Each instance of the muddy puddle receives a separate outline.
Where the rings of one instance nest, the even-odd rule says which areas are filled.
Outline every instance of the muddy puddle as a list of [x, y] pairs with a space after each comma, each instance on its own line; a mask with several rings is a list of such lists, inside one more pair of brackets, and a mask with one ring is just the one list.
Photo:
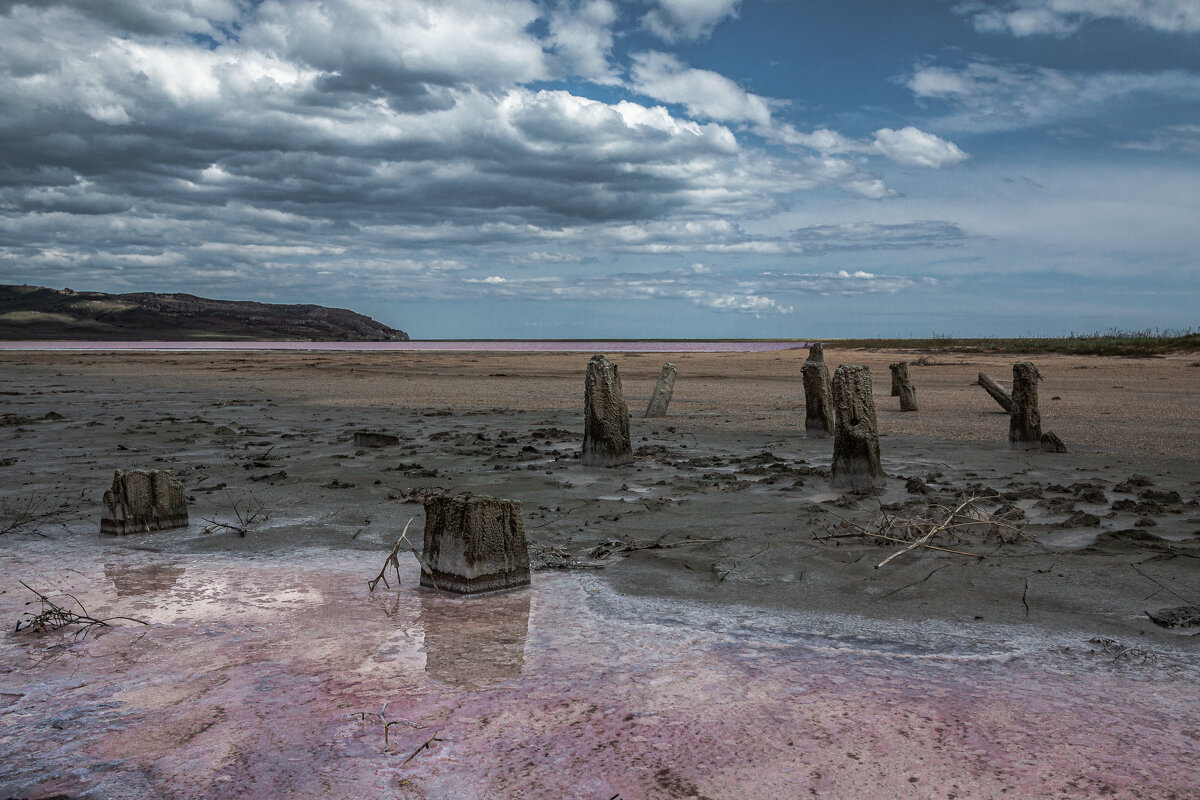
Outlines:
[[[618, 594], [596, 575], [540, 572], [528, 590], [464, 600], [417, 588], [416, 563], [402, 563], [400, 586], [366, 591], [382, 560], [375, 554], [313, 548], [279, 556], [150, 554], [104, 540], [82, 543], [69, 571], [54, 566], [54, 543], [29, 538], [6, 549], [0, 568], [44, 590], [72, 593], [93, 616], [143, 619], [81, 634], [7, 635], [2, 639], [0, 794], [5, 797], [155, 798], [272, 797], [552, 798], [1005, 797], [1193, 797], [1200, 764], [1195, 712], [1200, 669], [1167, 642], [1145, 649], [1074, 633], [990, 625], [986, 632], [948, 621], [890, 622]], [[19, 585], [0, 596], [0, 618], [10, 622], [35, 607]]]

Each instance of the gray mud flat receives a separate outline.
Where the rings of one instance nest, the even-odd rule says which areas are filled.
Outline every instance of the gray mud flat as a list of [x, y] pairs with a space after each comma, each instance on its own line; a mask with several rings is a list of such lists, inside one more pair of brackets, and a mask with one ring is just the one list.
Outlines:
[[[392, 407], [270, 393], [259, 384], [267, 370], [246, 359], [239, 375], [212, 381], [112, 378], [86, 369], [60, 376], [35, 364], [5, 373], [0, 479], [8, 506], [35, 497], [63, 514], [2, 537], [0, 620], [13, 627], [31, 597], [17, 579], [43, 591], [74, 593], [94, 615], [143, 617], [149, 626], [114, 624], [79, 641], [68, 633], [8, 636], [3, 643], [0, 708], [9, 735], [0, 741], [0, 792], [5, 796], [155, 797], [182, 796], [340, 797], [383, 788], [400, 797], [771, 797], [814, 790], [827, 797], [942, 796], [1072, 796], [1187, 797], [1200, 780], [1193, 732], [1200, 647], [1194, 628], [1160, 628], [1145, 612], [1200, 603], [1200, 473], [1195, 459], [1116, 453], [1085, 444], [1066, 454], [1010, 451], [1004, 439], [964, 441], [883, 433], [880, 449], [888, 486], [875, 495], [829, 489], [831, 440], [805, 439], [802, 407], [786, 430], [724, 431], [688, 411], [682, 379], [668, 419], [630, 420], [635, 463], [607, 469], [581, 466], [581, 411]], [[421, 530], [423, 497], [448, 490], [520, 499], [535, 569], [532, 588], [464, 602], [419, 589], [415, 559], [404, 557], [400, 585], [365, 591], [406, 522]], [[948, 544], [962, 553], [915, 550], [875, 568], [898, 548], [851, 534], [885, 514], [904, 515], [971, 495], [1000, 497], [1022, 517], [1026, 538], [1006, 544], [984, 538]], [[114, 539], [99, 537], [100, 496], [115, 469], [171, 469], [189, 499], [190, 528]], [[398, 436], [393, 448], [355, 448], [354, 433], [369, 428]], [[1083, 760], [1071, 739], [1080, 726], [1101, 731]]]

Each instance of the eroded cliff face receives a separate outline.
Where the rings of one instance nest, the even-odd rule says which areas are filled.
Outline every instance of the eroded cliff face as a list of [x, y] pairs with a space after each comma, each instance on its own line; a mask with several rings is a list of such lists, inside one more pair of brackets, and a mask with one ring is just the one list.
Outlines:
[[209, 299], [186, 294], [133, 293], [116, 295], [99, 292], [78, 292], [40, 287], [7, 285], [0, 287], [0, 338], [17, 339], [128, 340], [164, 340], [217, 339], [328, 341], [408, 341], [408, 334], [352, 311], [309, 304], [277, 304]]

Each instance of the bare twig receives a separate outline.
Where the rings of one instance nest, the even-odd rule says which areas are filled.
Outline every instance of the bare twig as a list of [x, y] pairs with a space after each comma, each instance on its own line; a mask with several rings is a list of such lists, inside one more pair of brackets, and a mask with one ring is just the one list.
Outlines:
[[[101, 619], [91, 616], [79, 599], [68, 593], [64, 595], [70, 598], [80, 610], [77, 612], [58, 604], [46, 595], [34, 589], [23, 581], [18, 582], [35, 595], [40, 606], [40, 611], [36, 614], [27, 611], [23, 616], [30, 618], [26, 622], [18, 621], [14, 632], [24, 632], [42, 633], [56, 631], [69, 626], [78, 625], [84, 626], [75, 633], [78, 638], [85, 638], [93, 627], [109, 627], [112, 621], [123, 620], [145, 625], [147, 622], [133, 618], [118, 616]], [[27, 605], [35, 602], [30, 600]]]
[[77, 516], [77, 503], [64, 502], [55, 508], [48, 508], [49, 499], [44, 495], [32, 493], [23, 498], [0, 500], [0, 535], [16, 532], [29, 527], [38, 533], [37, 528], [44, 524], [51, 524], [64, 529], [67, 523]]
[[433, 571], [406, 535], [409, 527], [415, 518], [410, 518], [385, 561], [378, 576], [372, 580], [368, 581], [369, 591], [373, 592], [380, 581], [390, 588], [385, 575], [388, 566], [392, 565], [395, 571], [398, 585], [400, 585], [400, 579], [398, 555], [403, 544], [408, 544], [410, 552], [414, 555], [422, 571], [430, 577], [431, 582], [434, 582], [434, 589], [438, 588], [433, 577]]
[[435, 731], [432, 736], [431, 736], [402, 762], [401, 767], [407, 764], [411, 761], [422, 751], [429, 747], [434, 741], [443, 741], [437, 738], [440, 731]]
[[228, 530], [244, 537], [252, 524], [270, 519], [264, 506], [253, 493], [244, 494], [235, 501], [227, 489], [226, 496], [230, 503], [232, 513], [237, 520], [236, 524], [224, 522], [209, 518], [201, 518], [208, 524], [202, 531], [203, 535], [222, 530]]

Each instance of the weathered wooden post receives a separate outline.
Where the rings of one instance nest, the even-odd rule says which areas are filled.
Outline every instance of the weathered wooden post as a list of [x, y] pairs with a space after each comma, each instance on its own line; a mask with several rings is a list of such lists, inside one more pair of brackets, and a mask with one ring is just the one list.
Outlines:
[[1012, 402], [1010, 416], [1009, 449], [1019, 450], [1040, 449], [1042, 436], [1037, 387], [1039, 376], [1036, 366], [1030, 362], [1019, 362], [1013, 365]]
[[831, 477], [832, 488], [863, 491], [881, 487], [887, 482], [880, 460], [877, 422], [869, 369], [863, 365], [844, 365], [837, 368], [832, 381], [832, 395], [837, 414]]
[[655, 387], [654, 392], [644, 415], [645, 418], [657, 418], [667, 416], [667, 409], [673, 394], [673, 389], [677, 371], [676, 367], [672, 362], [667, 362], [663, 366]]
[[633, 459], [629, 427], [629, 415], [616, 365], [601, 355], [595, 355], [588, 361], [585, 385], [585, 412], [582, 463], [586, 466], [610, 466], [631, 463]]
[[830, 376], [818, 343], [802, 366], [802, 373], [805, 401], [805, 429], [807, 438], [826, 438], [834, 434], [834, 412]]
[[907, 362], [903, 361], [891, 364], [893, 396], [898, 396], [900, 400], [900, 411], [905, 412], [914, 412], [918, 410], [915, 398], [915, 389], [910, 379]]
[[981, 372], [978, 375], [978, 382], [999, 405], [1007, 412], [1012, 413], [1012, 395], [996, 381], [985, 373]]
[[152, 470], [115, 470], [111, 489], [105, 491], [103, 498], [106, 514], [101, 520], [101, 533], [118, 535], [166, 530], [187, 527], [189, 523], [182, 483], [168, 471]]
[[421, 586], [462, 594], [473, 594], [522, 586], [530, 583], [529, 558], [523, 523], [522, 502], [479, 495], [431, 495], [423, 501], [426, 515], [422, 559]]

